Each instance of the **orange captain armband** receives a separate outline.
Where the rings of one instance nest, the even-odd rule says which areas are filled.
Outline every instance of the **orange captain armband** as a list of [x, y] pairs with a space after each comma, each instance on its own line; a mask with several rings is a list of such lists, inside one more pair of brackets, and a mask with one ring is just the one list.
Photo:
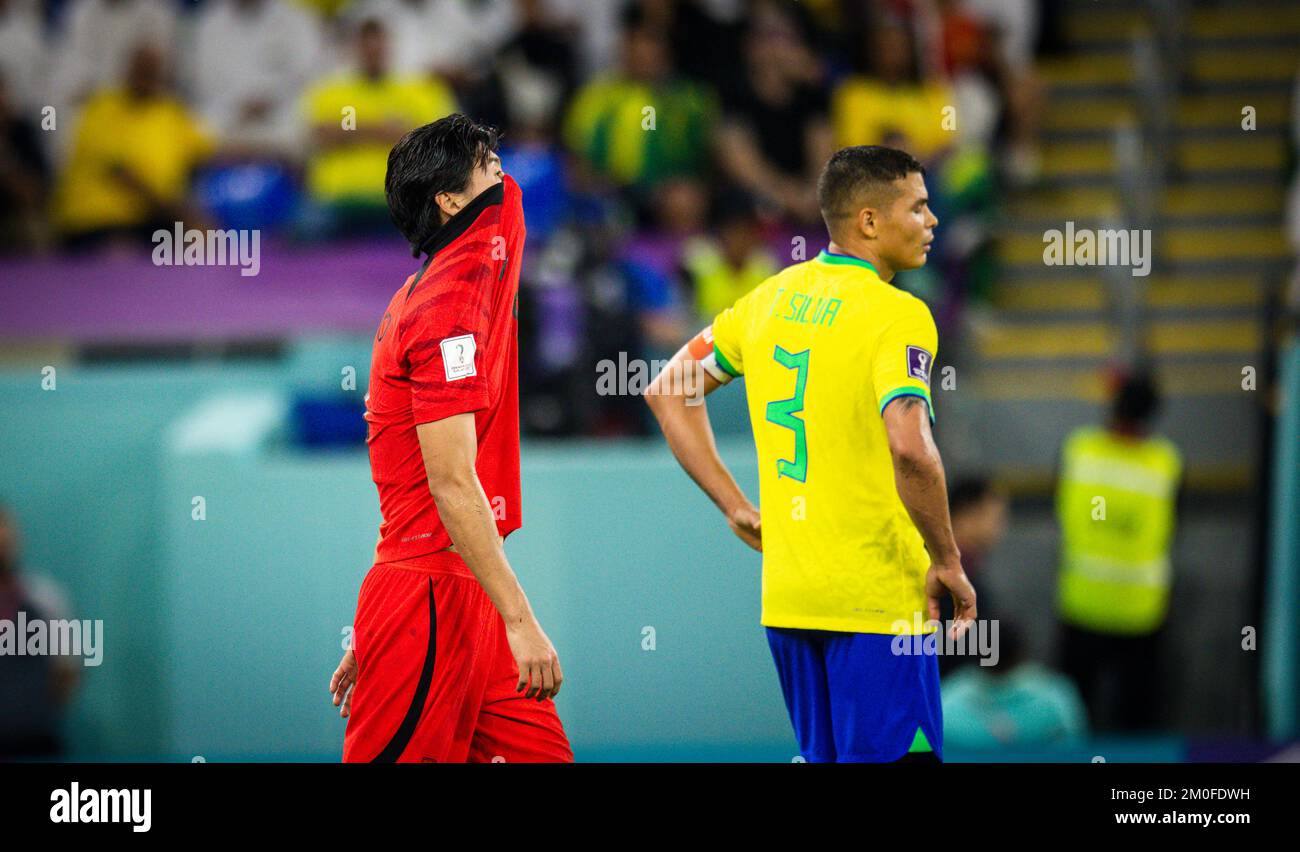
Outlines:
[[691, 358], [700, 364], [707, 373], [721, 384], [726, 384], [732, 380], [733, 376], [719, 364], [712, 333], [712, 326], [707, 326], [687, 343], [687, 351]]

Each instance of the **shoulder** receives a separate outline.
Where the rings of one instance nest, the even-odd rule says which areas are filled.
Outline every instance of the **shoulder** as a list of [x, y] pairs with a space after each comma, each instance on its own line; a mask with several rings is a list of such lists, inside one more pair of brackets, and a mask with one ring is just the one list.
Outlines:
[[949, 87], [944, 83], [933, 81], [923, 85], [921, 89], [922, 96], [928, 100], [932, 104], [936, 103], [943, 104], [950, 102], [953, 96]]
[[694, 107], [704, 109], [710, 109], [719, 106], [719, 100], [712, 89], [685, 78], [678, 78], [671, 84], [671, 91], [685, 102]]
[[1152, 447], [1156, 453], [1160, 455], [1166, 462], [1176, 468], [1182, 465], [1182, 455], [1176, 444], [1170, 438], [1156, 434], [1149, 439]]
[[879, 314], [886, 325], [903, 322], [934, 327], [933, 315], [927, 303], [918, 297], [873, 275], [867, 289], [871, 297], [878, 306]]
[[584, 101], [601, 100], [623, 90], [625, 85], [616, 77], [608, 74], [603, 74], [592, 79], [579, 88], [574, 101]]
[[387, 85], [394, 90], [406, 93], [415, 94], [437, 98], [451, 98], [451, 88], [439, 78], [418, 74], [406, 74], [388, 79]]
[[309, 86], [306, 91], [307, 98], [326, 98], [348, 93], [355, 89], [357, 80], [355, 76], [348, 72], [335, 72], [328, 74]]
[[750, 304], [760, 303], [767, 304], [782, 291], [797, 285], [801, 281], [805, 280], [810, 271], [809, 262], [799, 263], [777, 270], [764, 279], [741, 299], [748, 300]]
[[932, 318], [932, 313], [928, 304], [916, 295], [891, 285], [887, 285], [892, 290], [894, 298], [901, 311], [911, 314]]
[[1067, 433], [1063, 441], [1063, 450], [1068, 451], [1079, 449], [1103, 436], [1103, 430], [1095, 425], [1084, 425], [1076, 428]]
[[408, 347], [413, 341], [444, 335], [454, 321], [468, 312], [484, 308], [480, 305], [481, 285], [470, 286], [465, 280], [454, 273], [441, 272], [431, 265], [424, 273], [416, 287], [414, 275], [407, 285], [409, 296], [403, 292], [400, 313], [396, 316], [398, 340]]
[[177, 98], [167, 97], [159, 102], [159, 110], [171, 120], [187, 124], [195, 123], [195, 117], [186, 103]]
[[1079, 442], [1085, 441], [1095, 437], [1102, 431], [1097, 427], [1091, 424], [1077, 427], [1069, 431], [1064, 439], [1066, 443]]
[[719, 330], [720, 325], [724, 334], [734, 337], [740, 333], [742, 329], [753, 329], [756, 320], [763, 316], [767, 315], [769, 307], [778, 299], [781, 291], [787, 288], [785, 275], [788, 269], [767, 278], [740, 297], [730, 306], [724, 309], [714, 320], [715, 335]]
[[798, 280], [815, 273], [814, 261], [801, 261], [784, 267], [775, 271], [772, 275], [765, 279], [760, 286], [783, 286], [787, 283]]
[[850, 76], [841, 81], [834, 89], [832, 93], [832, 101], [839, 105], [845, 105], [869, 97], [878, 89], [879, 85], [862, 76]]
[[25, 571], [22, 575], [22, 585], [29, 603], [41, 610], [48, 619], [57, 620], [69, 617], [70, 608], [62, 586], [52, 579], [42, 574]]
[[88, 121], [102, 118], [106, 114], [118, 111], [125, 106], [125, 100], [122, 90], [115, 88], [108, 88], [91, 95], [86, 101], [82, 111], [83, 121]]
[[1153, 447], [1157, 448], [1160, 452], [1175, 456], [1179, 455], [1179, 451], [1176, 444], [1169, 438], [1163, 435], [1153, 434], [1148, 439]]

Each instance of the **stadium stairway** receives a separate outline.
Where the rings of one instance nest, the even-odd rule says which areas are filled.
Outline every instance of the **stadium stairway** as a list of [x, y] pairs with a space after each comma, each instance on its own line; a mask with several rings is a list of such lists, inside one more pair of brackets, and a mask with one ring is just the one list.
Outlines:
[[[1266, 330], [1265, 295], [1289, 264], [1282, 227], [1291, 89], [1300, 65], [1300, 3], [1277, 0], [1243, 0], [1229, 4], [1188, 3], [1187, 72], [1174, 115], [1173, 168], [1152, 221], [1156, 260], [1150, 277], [1132, 282], [1145, 290], [1144, 342], [1167, 398], [1161, 429], [1180, 445], [1189, 461], [1188, 486], [1194, 491], [1238, 493], [1250, 483], [1257, 445], [1256, 402], [1242, 387], [1244, 366], [1261, 369]], [[1117, 123], [1137, 121], [1140, 104], [1132, 47], [1134, 32], [1149, 31], [1142, 3], [1077, 0], [1068, 7], [1065, 25], [1071, 52], [1041, 66], [1047, 92], [1041, 182], [1007, 197], [998, 236], [1001, 271], [990, 310], [973, 311], [960, 357], [975, 384], [977, 404], [962, 393], [960, 424], [951, 440], [1022, 493], [1047, 493], [1061, 439], [1071, 427], [1098, 420], [1105, 395], [1105, 366], [1113, 362], [1122, 340], [1109, 303], [1107, 270], [1097, 267], [1044, 265], [1044, 234], [1048, 229], [1117, 227], [1123, 210], [1113, 137]], [[1243, 108], [1255, 107], [1256, 129], [1243, 130]]]

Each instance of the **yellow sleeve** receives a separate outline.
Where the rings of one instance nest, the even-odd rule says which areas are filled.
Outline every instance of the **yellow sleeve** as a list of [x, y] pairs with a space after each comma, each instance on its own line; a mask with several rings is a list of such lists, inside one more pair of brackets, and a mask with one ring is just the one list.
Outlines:
[[184, 105], [178, 102], [176, 106], [177, 114], [177, 119], [186, 142], [190, 166], [196, 165], [214, 154], [217, 148], [216, 138], [204, 121], [187, 110]]
[[74, 142], [70, 163], [82, 168], [98, 168], [121, 158], [117, 142], [120, 137], [114, 126], [115, 118], [114, 99], [111, 94], [100, 94], [87, 102], [74, 130]]
[[744, 367], [742, 352], [743, 332], [749, 325], [747, 313], [756, 288], [717, 315], [712, 324], [713, 349], [718, 366], [733, 378], [743, 375]]
[[599, 78], [588, 83], [579, 90], [571, 101], [563, 120], [562, 131], [563, 140], [570, 150], [585, 155], [596, 132], [596, 128], [607, 109], [611, 87], [607, 79]]
[[878, 342], [871, 369], [871, 375], [878, 411], [881, 415], [889, 403], [900, 396], [918, 396], [926, 400], [932, 422], [935, 418], [930, 391], [931, 373], [934, 359], [937, 354], [937, 331], [928, 307], [918, 299], [910, 297], [901, 301], [896, 319], [886, 327]]

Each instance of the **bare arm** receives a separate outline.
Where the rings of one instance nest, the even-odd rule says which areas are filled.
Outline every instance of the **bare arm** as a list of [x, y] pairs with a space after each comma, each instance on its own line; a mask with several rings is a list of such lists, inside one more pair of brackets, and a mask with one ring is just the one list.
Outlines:
[[918, 396], [902, 396], [888, 404], [883, 415], [895, 472], [895, 482], [900, 497], [924, 541], [932, 562], [926, 581], [929, 617], [936, 620], [939, 614], [938, 599], [945, 588], [952, 594], [956, 625], [953, 636], [960, 636], [977, 616], [975, 590], [965, 575], [951, 527], [943, 464], [931, 433], [927, 402]]
[[721, 510], [733, 532], [755, 550], [761, 550], [761, 531], [758, 511], [746, 497], [719, 456], [703, 397], [722, 386], [689, 353], [683, 346], [645, 391], [644, 398], [656, 417], [672, 452], [684, 470]]
[[473, 413], [465, 413], [416, 426], [429, 487], [440, 516], [457, 550], [503, 618], [510, 643], [520, 670], [517, 692], [529, 684], [527, 696], [540, 700], [557, 694], [562, 680], [558, 656], [536, 619], [525, 594], [506, 558], [490, 504], [476, 473], [477, 438]]
[[724, 123], [718, 134], [718, 147], [723, 165], [731, 178], [752, 192], [779, 199], [782, 193], [782, 176], [767, 163], [749, 131], [745, 126], [730, 121]]
[[923, 538], [933, 560], [940, 564], [960, 564], [960, 555], [951, 529], [943, 465], [931, 434], [926, 401], [918, 396], [903, 396], [888, 404], [883, 415], [895, 472], [895, 480], [899, 495]]
[[[819, 214], [815, 189], [816, 177], [822, 166], [834, 151], [833, 147], [816, 165], [812, 182], [792, 178], [780, 172], [764, 157], [751, 132], [744, 126], [730, 121], [719, 130], [717, 146], [721, 160], [732, 179], [750, 191], [782, 205], [797, 216], [814, 218]], [[793, 128], [791, 132], [800, 132]]]

